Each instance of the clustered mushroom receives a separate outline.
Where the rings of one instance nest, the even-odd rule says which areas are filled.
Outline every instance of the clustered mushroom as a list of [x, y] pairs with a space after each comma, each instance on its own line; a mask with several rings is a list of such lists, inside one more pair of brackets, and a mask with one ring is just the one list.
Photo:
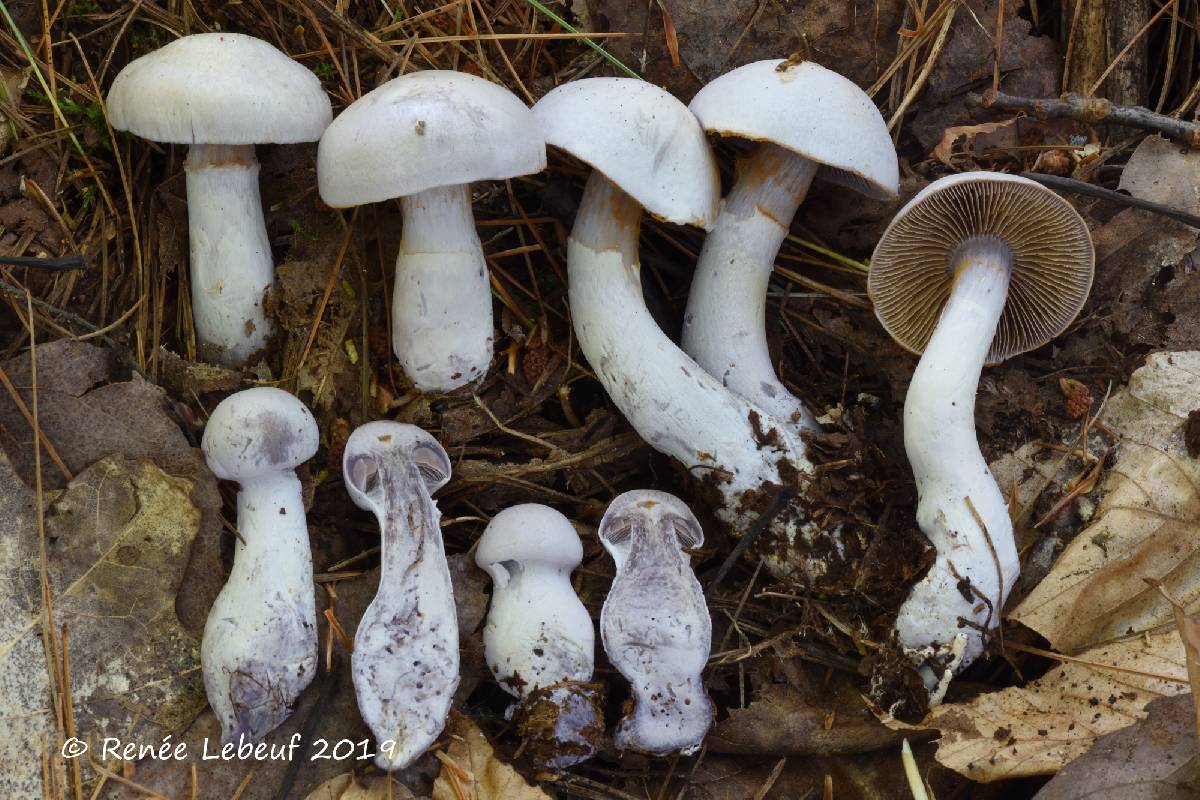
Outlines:
[[[113, 126], [153, 140], [186, 144], [193, 316], [202, 355], [235, 366], [263, 347], [272, 329], [262, 305], [274, 273], [258, 191], [254, 144], [320, 140], [317, 167], [321, 197], [335, 208], [400, 198], [403, 226], [391, 311], [393, 350], [418, 390], [446, 392], [481, 380], [491, 362], [493, 327], [487, 265], [473, 221], [470, 183], [540, 172], [550, 144], [591, 168], [567, 246], [570, 311], [581, 349], [616, 406], [651, 446], [676, 459], [717, 496], [716, 516], [739, 534], [765, 513], [764, 496], [805, 489], [811, 468], [801, 434], [817, 423], [774, 372], [767, 346], [765, 296], [777, 252], [814, 178], [821, 177], [879, 199], [896, 196], [899, 170], [886, 126], [868, 97], [848, 80], [815, 64], [781, 60], [751, 63], [710, 82], [687, 107], [663, 90], [634, 78], [589, 78], [560, 85], [530, 108], [502, 87], [470, 74], [429, 70], [396, 77], [355, 101], [331, 124], [330, 104], [314, 75], [266, 43], [233, 33], [186, 36], [122, 69], [107, 96]], [[905, 402], [904, 438], [919, 493], [917, 521], [938, 554], [899, 611], [894, 636], [918, 667], [935, 703], [953, 675], [981, 655], [1020, 569], [1007, 507], [975, 440], [974, 405], [981, 369], [1051, 340], [1075, 318], [1090, 289], [1094, 255], [1087, 227], [1063, 199], [1029, 180], [996, 173], [970, 173], [937, 180], [901, 209], [877, 245], [867, 281], [878, 319], [901, 346], [921, 355]], [[201, 650], [205, 688], [225, 739], [260, 739], [284, 721], [318, 668], [313, 572], [301, 485], [295, 470], [318, 450], [317, 422], [297, 397], [263, 386], [232, 394], [213, 410], [202, 446], [214, 475], [239, 482], [237, 540], [231, 573], [207, 620]], [[375, 514], [381, 532], [379, 587], [356, 629], [351, 668], [359, 709], [379, 744], [376, 764], [386, 770], [404, 769], [441, 734], [459, 681], [459, 624], [434, 494], [451, 478], [451, 459], [432, 435], [412, 425], [377, 420], [355, 429], [343, 451], [343, 484], [356, 505]], [[703, 544], [704, 532], [688, 505], [669, 493], [641, 489], [616, 496], [599, 523], [598, 536], [616, 571], [599, 620], [608, 660], [629, 681], [632, 701], [612, 736], [616, 748], [656, 755], [695, 753], [713, 722], [714, 708], [701, 678], [711, 647], [712, 620], [687, 553]], [[573, 525], [554, 509], [528, 503], [505, 509], [488, 522], [474, 557], [493, 582], [492, 600], [483, 636], [487, 665], [520, 714], [536, 701], [556, 707], [554, 734], [565, 750], [542, 763], [560, 769], [592, 756], [603, 728], [602, 701], [593, 679], [595, 637], [591, 617], [570, 582], [584, 549]], [[643, 211], [665, 222], [710, 230], [697, 264], [679, 347], [660, 330], [644, 303], [638, 252]], [[756, 141], [724, 202], [706, 132]], [[787, 543], [821, 532], [799, 500], [771, 524]]]

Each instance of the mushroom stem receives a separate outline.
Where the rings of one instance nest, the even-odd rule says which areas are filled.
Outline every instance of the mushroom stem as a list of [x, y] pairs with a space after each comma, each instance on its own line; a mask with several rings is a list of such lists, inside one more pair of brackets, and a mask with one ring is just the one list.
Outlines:
[[461, 184], [431, 189], [402, 198], [403, 236], [397, 261], [393, 300], [393, 349], [404, 370], [418, 389], [444, 393], [476, 380], [486, 372], [493, 352], [492, 304], [486, 263], [474, 223], [469, 185]]
[[723, 500], [717, 515], [736, 528], [748, 523], [747, 513], [756, 518], [759, 508], [747, 494], [792, 481], [811, 467], [797, 436], [784, 429], [760, 409], [730, 392], [663, 334], [646, 309], [641, 288], [638, 241], [642, 211], [640, 204], [595, 170], [586, 185], [568, 245], [569, 298], [573, 322], [581, 348], [605, 389], [641, 437], [656, 449], [678, 460], [701, 478], [711, 477]]
[[683, 325], [682, 348], [728, 388], [799, 432], [817, 427], [812, 416], [803, 405], [777, 378], [769, 353], [766, 335], [766, 294], [775, 259], [797, 209], [803, 201], [820, 165], [775, 144], [763, 143], [739, 164], [737, 182], [725, 199], [713, 230], [706, 237], [696, 267]]
[[229, 579], [219, 594], [210, 613], [202, 642], [202, 660], [208, 698], [222, 727], [224, 741], [237, 741], [242, 736], [255, 742], [286, 719], [297, 696], [314, 677], [317, 664], [316, 618], [311, 555], [300, 482], [290, 470], [246, 479], [237, 499], [239, 536]]
[[264, 293], [274, 282], [274, 267], [264, 219], [258, 182], [259, 166], [253, 145], [236, 146], [192, 144], [185, 163], [189, 227], [192, 314], [201, 358], [235, 368], [263, 346], [273, 329], [263, 310]]
[[[904, 440], [919, 492], [917, 523], [937, 550], [936, 561], [926, 576], [913, 587], [895, 623], [900, 643], [922, 659], [938, 655], [944, 666], [957, 634], [967, 638], [960, 666], [965, 666], [982, 653], [987, 632], [999, 625], [1003, 604], [1020, 571], [1007, 505], [977, 444], [974, 413], [978, 382], [1005, 303], [1012, 270], [1012, 250], [996, 236], [977, 236], [966, 239], [950, 259], [955, 283], [911, 381], [904, 408]], [[937, 676], [927, 665], [923, 672], [928, 687], [937, 685]]]

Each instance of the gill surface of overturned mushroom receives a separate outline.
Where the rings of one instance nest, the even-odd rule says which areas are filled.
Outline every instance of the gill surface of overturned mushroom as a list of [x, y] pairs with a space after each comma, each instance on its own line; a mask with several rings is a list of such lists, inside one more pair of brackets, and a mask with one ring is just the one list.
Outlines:
[[538, 725], [531, 725], [524, 702], [517, 711], [519, 729], [537, 728], [542, 741], [536, 742], [530, 755], [545, 765], [560, 770], [593, 756], [604, 728], [597, 689], [589, 685], [594, 669], [595, 639], [591, 617], [570, 583], [571, 571], [579, 565], [584, 552], [577, 533], [567, 518], [554, 509], [538, 504], [522, 504], [505, 509], [493, 517], [477, 545], [475, 563], [492, 577], [493, 593], [483, 636], [487, 665], [501, 688], [526, 702], [532, 698]]
[[1020, 570], [1007, 504], [980, 451], [975, 433], [975, 398], [982, 367], [1043, 345], [1063, 331], [1075, 318], [1087, 298], [1093, 276], [1094, 252], [1088, 229], [1074, 209], [1055, 193], [1029, 180], [1001, 173], [975, 172], [946, 177], [929, 185], [901, 210], [881, 238], [871, 262], [868, 286], [879, 320], [898, 344], [921, 356], [904, 403], [904, 441], [918, 489], [917, 523], [937, 550], [936, 561], [904, 602], [895, 626], [899, 641], [920, 666], [928, 688], [943, 691], [949, 676], [980, 656]]
[[201, 358], [235, 368], [263, 346], [273, 329], [263, 310], [263, 295], [274, 281], [274, 267], [261, 204], [255, 144], [316, 142], [331, 120], [331, 105], [316, 75], [264, 41], [246, 35], [222, 32], [188, 35], [129, 63], [115, 78], [107, 98], [108, 117], [114, 127], [153, 141], [189, 145], [185, 166], [189, 226], [191, 305]]
[[202, 447], [209, 467], [218, 478], [239, 482], [237, 523], [238, 533], [232, 569], [208, 616], [200, 649], [206, 692], [225, 741], [259, 740], [287, 718], [299, 693], [312, 681], [317, 669], [317, 632], [311, 555], [300, 481], [293, 470], [313, 456], [318, 448], [318, 426], [308, 409], [292, 395], [276, 388], [258, 387], [232, 394], [215, 407], [203, 434]]
[[655, 755], [690, 754], [699, 748], [712, 723], [714, 708], [700, 677], [711, 650], [711, 620], [702, 591], [684, 550], [701, 546], [704, 534], [692, 511], [678, 498], [663, 492], [642, 490], [627, 492], [613, 499], [598, 528], [601, 541], [616, 563], [616, 575], [601, 612], [602, 642], [610, 661], [632, 685], [633, 711], [619, 722], [614, 738], [617, 747]]
[[766, 333], [766, 297], [775, 257], [814, 178], [839, 184], [873, 198], [895, 197], [898, 187], [898, 162], [887, 127], [871, 99], [849, 79], [814, 63], [771, 60], [746, 64], [715, 79], [697, 93], [689, 107], [708, 132], [758, 142], [750, 154], [738, 162], [737, 180], [723, 203], [714, 228], [706, 237], [696, 267], [684, 320], [682, 348], [728, 388], [798, 430], [816, 427], [812, 416], [778, 378], [769, 354]]
[[[659, 451], [677, 459], [699, 479], [707, 481], [722, 495], [718, 516], [737, 530], [746, 528], [768, 504], [772, 487], [798, 484], [810, 468], [798, 436], [708, 374], [661, 331], [646, 308], [641, 287], [638, 241], [643, 209], [664, 221], [710, 228], [716, 216], [718, 185], [715, 163], [697, 119], [667, 92], [641, 80], [622, 78], [597, 78], [574, 81], [549, 91], [533, 108], [548, 142], [593, 166], [568, 243], [569, 300], [573, 324], [582, 350], [609, 395], [642, 438]], [[785, 524], [795, 521], [791, 515], [780, 515]]]
[[417, 389], [444, 393], [484, 377], [493, 354], [492, 304], [487, 266], [474, 224], [469, 183], [476, 181], [499, 180], [541, 171], [546, 165], [544, 140], [528, 108], [506, 88], [466, 73], [432, 70], [399, 76], [358, 99], [337, 117], [320, 141], [318, 156], [319, 191], [327, 204], [339, 208], [401, 197], [403, 231], [393, 290], [392, 345], [397, 359]]
[[381, 528], [381, 563], [379, 590], [358, 624], [351, 667], [360, 713], [378, 740], [376, 763], [383, 770], [403, 769], [426, 750], [442, 731], [459, 678], [458, 624], [451, 580], [439, 525], [440, 514], [431, 495], [450, 478], [450, 459], [436, 439], [416, 426], [385, 421], [365, 424], [350, 434], [343, 456], [345, 485], [356, 505], [375, 514]]

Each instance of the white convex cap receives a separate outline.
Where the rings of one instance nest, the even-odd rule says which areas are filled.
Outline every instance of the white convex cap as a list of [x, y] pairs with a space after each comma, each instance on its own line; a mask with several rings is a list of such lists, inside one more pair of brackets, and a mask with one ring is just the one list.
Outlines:
[[210, 416], [202, 438], [202, 448], [210, 468], [217, 477], [224, 480], [237, 480], [274, 471], [295, 469], [315, 455], [319, 445], [319, 430], [311, 411], [292, 394], [274, 387], [254, 387], [231, 395], [220, 402]]
[[849, 79], [815, 63], [766, 60], [743, 65], [711, 81], [696, 94], [689, 107], [706, 130], [717, 134], [773, 143], [823, 166], [816, 177], [849, 187], [878, 200], [897, 195], [899, 179], [896, 151], [884, 120], [869, 96]]
[[533, 108], [548, 145], [553, 145], [588, 163], [639, 203], [650, 215], [665, 221], [711, 229], [715, 223], [720, 187], [716, 164], [704, 134], [695, 116], [668, 92], [643, 80], [628, 78], [588, 78], [563, 84], [546, 94]]
[[539, 172], [546, 167], [545, 143], [529, 108], [504, 87], [472, 75], [454, 71], [432, 70], [398, 76], [355, 101], [338, 116], [321, 139], [318, 155], [318, 179], [321, 198], [332, 207], [347, 207], [412, 195], [430, 189], [485, 180], [498, 180]]
[[579, 565], [584, 552], [578, 534], [567, 518], [556, 510], [540, 504], [528, 503], [507, 508], [495, 515], [480, 538], [476, 550], [475, 557], [476, 565], [492, 574], [494, 565], [509, 561], [520, 562], [539, 562], [569, 570]]
[[333, 117], [330, 102], [315, 74], [265, 41], [236, 33], [203, 33], [183, 37], [126, 65], [114, 80], [106, 101], [111, 125], [153, 141], [182, 144], [242, 145], [317, 141]]

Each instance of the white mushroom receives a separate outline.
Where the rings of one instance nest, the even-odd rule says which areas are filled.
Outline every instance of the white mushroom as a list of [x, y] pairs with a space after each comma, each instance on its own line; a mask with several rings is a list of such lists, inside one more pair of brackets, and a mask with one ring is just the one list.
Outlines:
[[581, 562], [583, 550], [577, 534], [567, 518], [553, 509], [539, 504], [524, 504], [504, 509], [493, 518], [478, 542], [475, 563], [492, 577], [493, 589], [491, 604], [484, 631], [485, 658], [493, 675], [505, 692], [522, 698], [534, 690], [564, 681], [590, 681], [594, 666], [594, 633], [590, 616], [570, 583], [571, 571]]
[[1094, 251], [1086, 224], [1067, 203], [1051, 191], [1027, 179], [999, 173], [977, 172], [951, 176], [931, 183], [899, 212], [880, 240], [873, 257], [867, 285], [880, 322], [901, 346], [921, 355], [904, 404], [904, 440], [918, 489], [917, 523], [937, 550], [936, 562], [911, 591], [895, 623], [899, 642], [921, 666], [927, 687], [935, 689], [944, 670], [958, 671], [982, 654], [988, 634], [999, 625], [1004, 603], [1018, 576], [1020, 568], [1007, 504], [978, 447], [974, 423], [975, 398], [982, 367], [1037, 347], [1058, 335], [1077, 315], [1088, 295], [1093, 275]]
[[239, 482], [237, 527], [238, 535], [231, 573], [209, 613], [202, 640], [201, 658], [208, 701], [221, 725], [224, 741], [259, 740], [287, 718], [299, 693], [312, 681], [317, 669], [317, 631], [311, 555], [300, 481], [293, 470], [313, 456], [318, 448], [318, 426], [308, 409], [292, 395], [276, 388], [258, 387], [235, 393], [218, 404], [208, 420], [201, 445], [209, 467], [218, 478]]
[[737, 181], [724, 201], [714, 228], [706, 237], [696, 267], [685, 315], [682, 348], [728, 388], [798, 430], [815, 427], [813, 417], [777, 378], [766, 343], [766, 295], [775, 257], [814, 178], [841, 184], [874, 198], [894, 197], [898, 187], [898, 161], [886, 124], [870, 98], [850, 80], [815, 63], [771, 60], [746, 64], [715, 79], [697, 93], [689, 107], [707, 131], [761, 143], [738, 165]]
[[599, 536], [616, 564], [616, 576], [601, 612], [601, 633], [605, 651], [613, 665], [630, 681], [634, 704], [632, 712], [620, 721], [613, 740], [617, 747], [657, 755], [696, 752], [712, 723], [714, 708], [700, 677], [711, 650], [711, 619], [701, 589], [684, 550], [701, 546], [704, 533], [690, 509], [679, 499], [664, 492], [642, 490], [623, 493], [611, 503], [600, 524]]
[[356, 429], [348, 439], [343, 458], [345, 485], [357, 506], [373, 512], [381, 527], [381, 567], [378, 591], [358, 625], [352, 659], [352, 675], [360, 712], [379, 742], [376, 765], [385, 770], [403, 769], [423, 753], [442, 732], [459, 679], [458, 623], [451, 580], [439, 525], [440, 513], [430, 495], [446, 483], [451, 473], [450, 459], [436, 439], [416, 426], [385, 421], [368, 423]]
[[[699, 478], [710, 482], [722, 497], [716, 514], [736, 530], [746, 529], [763, 510], [773, 487], [798, 484], [809, 469], [799, 437], [758, 408], [723, 386], [662, 333], [646, 308], [641, 288], [638, 240], [643, 209], [666, 221], [710, 228], [715, 220], [718, 186], [715, 163], [697, 119], [667, 92], [641, 80], [616, 78], [595, 78], [575, 81], [553, 89], [533, 107], [549, 144], [560, 148], [593, 166], [568, 243], [569, 300], [573, 323], [582, 351], [610, 396], [642, 438], [658, 450], [680, 461]], [[796, 522], [793, 514], [778, 517], [786, 527]]]
[[331, 105], [315, 75], [264, 41], [240, 34], [209, 33], [186, 36], [129, 63], [115, 78], [107, 98], [108, 117], [114, 127], [154, 141], [189, 145], [186, 168], [191, 274], [191, 304], [200, 356], [219, 364], [239, 366], [265, 343], [273, 329], [263, 310], [263, 295], [274, 281], [274, 268], [260, 200], [255, 144], [317, 141], [331, 120]]
[[536, 503], [509, 507], [493, 517], [477, 545], [475, 563], [493, 578], [492, 602], [483, 632], [486, 662], [501, 688], [524, 701], [517, 710], [518, 731], [526, 729], [531, 710], [537, 717], [537, 733], [550, 740], [530, 748], [530, 755], [547, 766], [560, 770], [593, 756], [603, 725], [598, 688], [587, 684], [593, 677], [595, 641], [591, 617], [571, 586], [570, 573], [581, 562], [583, 551], [578, 535], [568, 519], [554, 509]]
[[469, 183], [476, 181], [498, 180], [541, 171], [545, 166], [545, 145], [529, 109], [505, 88], [481, 78], [460, 72], [431, 70], [399, 76], [353, 102], [329, 127], [319, 144], [318, 175], [321, 197], [331, 206], [344, 207], [401, 197], [403, 235], [396, 267], [392, 313], [392, 346], [402, 368], [418, 389], [443, 393], [477, 380], [485, 374], [493, 354], [492, 305], [487, 267], [473, 220]]

